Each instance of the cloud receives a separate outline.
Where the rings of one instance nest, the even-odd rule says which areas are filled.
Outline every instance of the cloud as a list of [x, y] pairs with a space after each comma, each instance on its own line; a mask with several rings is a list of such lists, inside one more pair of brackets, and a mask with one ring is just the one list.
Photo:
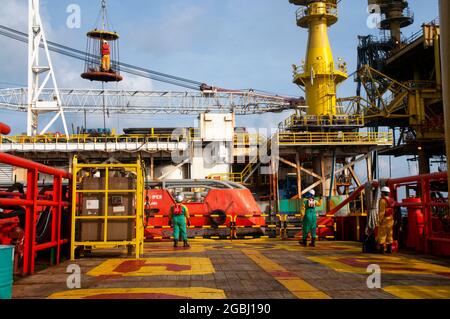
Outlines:
[[[2, 72], [0, 80], [1, 81], [12, 83], [26, 83], [26, 72], [27, 50], [27, 45], [0, 35], [0, 59], [2, 61]], [[27, 27], [28, 11], [27, 2], [23, 1], [9, 0], [2, 0], [2, 8], [0, 11], [0, 23], [5, 26], [25, 31]]]
[[25, 30], [27, 26], [28, 20], [28, 5], [27, 1], [7, 0], [2, 0], [2, 9], [0, 13], [2, 24], [9, 26], [13, 28], [19, 28]]
[[141, 52], [145, 52], [148, 55], [156, 55], [168, 53], [172, 53], [176, 50], [186, 51], [195, 46], [194, 39], [203, 31], [202, 25], [204, 18], [207, 11], [204, 4], [194, 5], [182, 2], [170, 3], [163, 8], [161, 13], [156, 20], [149, 19], [136, 23], [132, 29], [125, 33], [124, 38], [130, 39], [136, 43], [136, 49]]
[[124, 74], [124, 79], [122, 83], [120, 85], [120, 89], [123, 90], [137, 90], [148, 91], [152, 91], [154, 87], [153, 82], [151, 79], [144, 78], [132, 75]]

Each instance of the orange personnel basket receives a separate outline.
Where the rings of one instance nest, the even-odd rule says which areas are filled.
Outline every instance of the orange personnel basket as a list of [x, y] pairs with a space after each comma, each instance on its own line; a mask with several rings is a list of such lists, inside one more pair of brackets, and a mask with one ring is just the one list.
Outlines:
[[87, 39], [85, 65], [85, 69], [81, 76], [84, 79], [102, 82], [119, 82], [123, 80], [123, 78], [120, 74], [119, 53], [119, 37], [118, 33], [112, 31], [108, 31], [108, 20], [106, 6], [106, 0], [102, 0], [101, 16], [102, 18], [101, 27], [88, 32], [87, 35]]
[[[123, 78], [120, 74], [120, 66], [118, 61], [119, 55], [119, 35], [115, 32], [100, 30], [93, 30], [87, 33], [87, 45], [85, 65], [85, 70], [81, 77], [92, 81], [109, 82], [119, 82], [123, 80]], [[102, 62], [105, 57], [102, 53], [102, 47], [105, 40], [110, 47], [110, 54], [108, 58], [109, 62], [109, 68], [105, 69]]]

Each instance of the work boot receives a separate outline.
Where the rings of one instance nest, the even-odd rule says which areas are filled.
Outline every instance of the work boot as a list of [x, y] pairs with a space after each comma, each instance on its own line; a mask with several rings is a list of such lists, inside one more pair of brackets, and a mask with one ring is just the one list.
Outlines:
[[298, 243], [305, 247], [307, 246], [307, 239], [303, 239], [303, 241], [301, 241]]
[[388, 254], [392, 254], [392, 244], [388, 244], [390, 245], [387, 245], [386, 252]]
[[187, 240], [184, 241], [184, 246], [185, 248], [189, 248], [190, 246]]
[[174, 248], [178, 247], [178, 240], [174, 240], [174, 247], [173, 245]]
[[312, 247], [316, 247], [315, 244], [315, 239], [314, 237], [311, 241], [310, 245], [308, 246]]

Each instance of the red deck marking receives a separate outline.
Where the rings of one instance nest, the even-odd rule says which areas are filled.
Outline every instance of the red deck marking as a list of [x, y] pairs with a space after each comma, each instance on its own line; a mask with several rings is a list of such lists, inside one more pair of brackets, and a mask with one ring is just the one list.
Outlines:
[[183, 265], [167, 263], [168, 264], [161, 264], [147, 263], [146, 261], [138, 260], [127, 260], [122, 263], [114, 269], [114, 272], [125, 273], [138, 272], [141, 268], [146, 267], [166, 267], [166, 270], [174, 272], [177, 272], [190, 270], [193, 268], [189, 265]]
[[184, 296], [171, 295], [167, 294], [149, 293], [111, 293], [109, 294], [101, 294], [89, 296], [82, 298], [83, 299], [97, 299], [101, 300], [105, 299], [106, 300], [110, 299], [110, 300], [139, 299], [171, 299], [169, 300], [176, 299], [192, 299], [192, 298]]
[[127, 260], [129, 261], [125, 261], [120, 264], [114, 270], [114, 272], [127, 273], [131, 272], [135, 272], [139, 270], [143, 267], [145, 266], [146, 262], [142, 260]]
[[386, 270], [401, 271], [406, 271], [425, 272], [425, 269], [406, 267], [408, 266], [402, 267], [403, 263], [385, 261], [379, 260], [375, 258], [367, 261], [363, 261], [357, 258], [341, 258], [336, 260], [349, 266], [354, 267], [366, 269], [370, 265], [375, 263], [379, 265], [382, 269]]

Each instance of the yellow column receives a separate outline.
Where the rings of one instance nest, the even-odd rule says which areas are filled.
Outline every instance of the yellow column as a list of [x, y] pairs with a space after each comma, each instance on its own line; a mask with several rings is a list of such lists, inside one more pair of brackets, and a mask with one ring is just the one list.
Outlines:
[[328, 27], [337, 22], [337, 8], [336, 1], [331, 0], [314, 2], [306, 0], [302, 1], [291, 0], [292, 3], [303, 5], [297, 12], [297, 21], [299, 26], [309, 30], [309, 36], [306, 60], [303, 66], [302, 74], [295, 72], [294, 83], [304, 87], [306, 92], [306, 100], [308, 107], [308, 115], [336, 115], [336, 85], [348, 78], [345, 65], [346, 64], [340, 63], [339, 68], [335, 70], [335, 65], [329, 40], [328, 33]]
[[72, 183], [72, 204], [71, 202], [72, 207], [71, 208], [72, 212], [71, 219], [71, 238], [70, 247], [71, 245], [70, 252], [70, 260], [73, 261], [75, 260], [75, 249], [77, 248], [75, 245], [75, 241], [76, 239], [75, 234], [76, 227], [77, 205], [77, 183], [78, 165], [78, 161], [77, 156], [74, 156], [72, 163], [72, 172], [73, 176]]

